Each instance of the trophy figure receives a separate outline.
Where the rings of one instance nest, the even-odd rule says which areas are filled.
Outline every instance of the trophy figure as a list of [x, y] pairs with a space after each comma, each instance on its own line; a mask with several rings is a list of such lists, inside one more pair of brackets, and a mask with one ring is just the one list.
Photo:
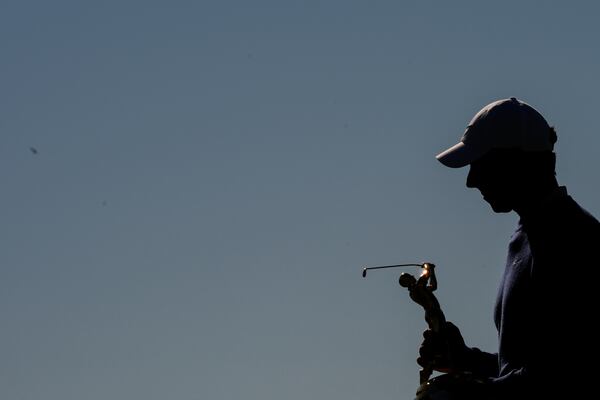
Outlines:
[[[399, 285], [408, 289], [410, 298], [416, 303], [423, 307], [425, 314], [425, 319], [429, 327], [433, 332], [437, 333], [441, 332], [446, 321], [444, 314], [441, 309], [439, 302], [433, 292], [437, 289], [437, 280], [435, 274], [435, 265], [431, 263], [423, 263], [421, 264], [405, 264], [375, 267], [369, 267], [363, 268], [362, 276], [366, 277], [367, 271], [373, 269], [391, 268], [413, 266], [417, 266], [422, 268], [422, 274], [417, 278], [407, 273], [402, 273], [399, 278]], [[454, 373], [444, 374], [430, 379], [434, 369], [432, 364], [422, 368], [419, 372], [419, 386], [416, 393], [416, 400], [451, 400], [457, 397], [453, 394], [462, 384], [474, 380], [470, 373]]]
[[[439, 303], [433, 292], [437, 289], [437, 280], [435, 274], [435, 265], [430, 263], [422, 264], [423, 271], [418, 279], [407, 273], [401, 273], [399, 280], [399, 284], [408, 289], [410, 298], [415, 302], [423, 307], [425, 311], [425, 319], [429, 327], [433, 332], [438, 333], [441, 331], [442, 327], [446, 320]], [[419, 375], [421, 384], [427, 383], [433, 372], [433, 366], [430, 365], [420, 370]]]

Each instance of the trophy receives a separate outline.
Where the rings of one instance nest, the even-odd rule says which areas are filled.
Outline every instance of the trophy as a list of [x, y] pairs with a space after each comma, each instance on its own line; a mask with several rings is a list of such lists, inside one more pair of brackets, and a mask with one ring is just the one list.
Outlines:
[[[439, 302], [433, 292], [437, 289], [437, 280], [435, 274], [435, 265], [431, 263], [419, 263], [404, 264], [362, 268], [362, 276], [366, 277], [368, 270], [393, 268], [414, 266], [423, 268], [421, 275], [417, 278], [407, 273], [402, 273], [399, 278], [400, 286], [407, 288], [411, 299], [422, 307], [425, 312], [425, 319], [430, 329], [437, 334], [441, 331], [446, 321], [444, 314], [441, 309]], [[467, 383], [476, 381], [470, 373], [466, 372], [444, 374], [431, 378], [433, 371], [433, 365], [429, 365], [422, 368], [419, 372], [419, 386], [416, 393], [416, 400], [450, 400], [457, 399], [457, 393], [461, 393], [461, 387]]]

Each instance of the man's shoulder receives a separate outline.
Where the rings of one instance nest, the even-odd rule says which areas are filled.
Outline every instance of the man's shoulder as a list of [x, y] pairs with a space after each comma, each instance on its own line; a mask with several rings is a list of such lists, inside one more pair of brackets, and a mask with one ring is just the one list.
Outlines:
[[600, 231], [600, 223], [595, 216], [591, 214], [588, 210], [584, 208], [570, 196], [567, 196], [566, 201], [567, 207], [564, 208], [564, 212], [563, 223], [571, 222], [581, 228], [587, 228], [593, 230]]
[[549, 220], [541, 234], [546, 247], [550, 247], [545, 250], [551, 253], [567, 251], [583, 255], [594, 251], [600, 244], [600, 223], [597, 218], [584, 208], [579, 205], [571, 196], [567, 196], [561, 204], [557, 204], [553, 214], [549, 216]]
[[588, 211], [582, 207], [570, 196], [565, 194], [565, 195], [555, 199], [552, 203], [545, 208], [543, 213], [538, 214], [537, 218], [531, 219], [526, 221], [526, 227], [527, 235], [530, 241], [536, 242], [543, 251], [558, 251], [566, 245], [578, 247], [582, 244], [596, 243], [600, 247], [600, 222]]

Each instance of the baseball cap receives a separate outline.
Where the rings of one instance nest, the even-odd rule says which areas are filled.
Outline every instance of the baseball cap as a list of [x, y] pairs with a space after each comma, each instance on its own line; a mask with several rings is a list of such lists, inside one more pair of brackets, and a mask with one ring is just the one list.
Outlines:
[[556, 138], [551, 132], [550, 126], [541, 114], [528, 104], [513, 97], [512, 98], [499, 100], [488, 104], [475, 115], [468, 125], [459, 143], [438, 154], [436, 158], [444, 165], [453, 168], [458, 168], [466, 166], [484, 155], [490, 150], [496, 148], [515, 148], [527, 151], [552, 151]]

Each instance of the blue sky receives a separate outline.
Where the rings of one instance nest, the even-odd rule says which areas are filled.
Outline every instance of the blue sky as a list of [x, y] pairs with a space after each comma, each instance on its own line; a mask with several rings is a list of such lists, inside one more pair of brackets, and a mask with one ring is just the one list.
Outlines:
[[428, 261], [438, 264], [439, 297], [448, 318], [460, 326], [469, 344], [493, 351], [496, 343], [491, 310], [516, 215], [494, 215], [478, 192], [464, 188], [465, 170], [444, 169], [433, 156], [459, 139], [468, 121], [484, 104], [513, 95], [534, 105], [557, 129], [558, 178], [582, 206], [600, 216], [596, 120], [599, 103], [598, 5], [593, 2], [369, 1], [255, 1], [88, 2], [76, 1], [4, 1], [0, 6], [0, 106], [0, 180], [2, 184], [0, 250], [0, 396], [9, 399], [269, 399], [410, 399], [419, 381], [415, 356], [425, 324], [422, 312], [397, 285], [398, 272], [379, 271], [361, 279], [361, 266]]

